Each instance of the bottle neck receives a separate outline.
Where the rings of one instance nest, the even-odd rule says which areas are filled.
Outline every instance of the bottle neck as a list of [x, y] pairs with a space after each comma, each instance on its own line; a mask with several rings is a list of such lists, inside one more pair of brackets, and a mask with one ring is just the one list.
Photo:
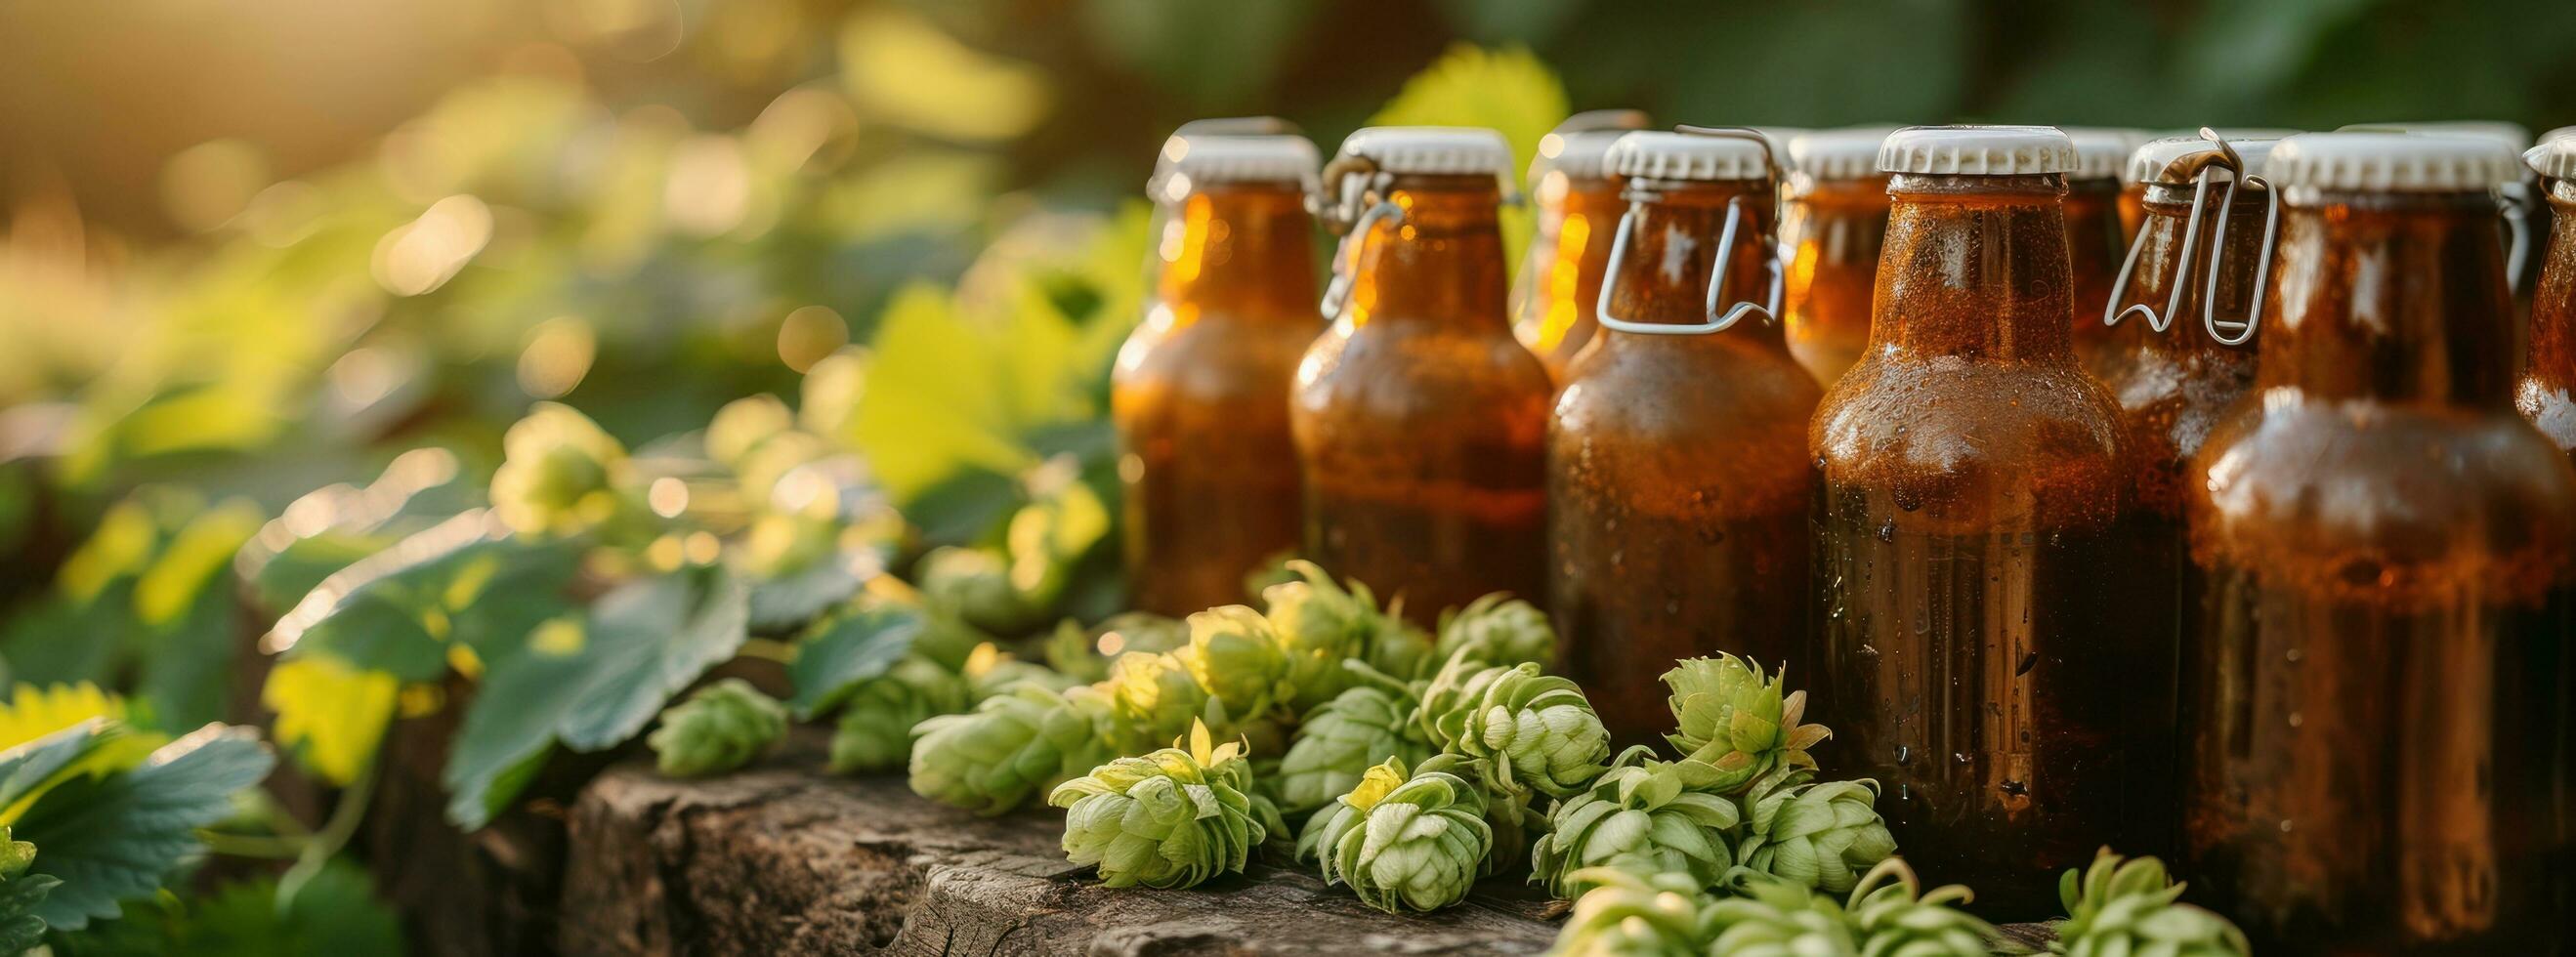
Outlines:
[[2005, 361], [2072, 362], [2068, 319], [2071, 307], [2067, 237], [2061, 203], [2065, 188], [2061, 175], [2025, 176], [1901, 175], [1892, 178], [1890, 220], [1882, 252], [1870, 336], [1870, 350], [1880, 354], [1944, 355]]
[[1231, 184], [1204, 187], [1183, 198], [1173, 216], [1178, 236], [1161, 250], [1164, 263], [1158, 289], [1161, 299], [1172, 308], [1176, 323], [1192, 323], [1205, 314], [1252, 320], [1311, 322], [1316, 295], [1311, 220], [1298, 187], [1293, 184]]
[[2539, 381], [2563, 388], [2576, 388], [2576, 180], [2552, 183], [2548, 198], [2552, 212], [2552, 229], [2545, 246], [2543, 266], [2532, 304], [2532, 326], [2528, 360], [2528, 374]]
[[[1776, 266], [1773, 219], [1777, 206], [1775, 189], [1766, 181], [1664, 182], [1639, 180], [1630, 183], [1626, 196], [1631, 201], [1632, 231], [1617, 274], [1611, 278], [1611, 313], [1639, 323], [1694, 325], [1710, 322], [1707, 297], [1714, 272], [1722, 260], [1726, 265], [1725, 298], [1717, 304], [1721, 315], [1740, 301], [1767, 305]], [[1723, 334], [1747, 337], [1785, 350], [1785, 340], [1777, 321], [1740, 321]], [[1719, 249], [1731, 210], [1737, 219], [1732, 248]], [[1612, 341], [1673, 338], [1661, 336], [1614, 335]]]
[[[2209, 290], [2210, 249], [2223, 240], [2217, 276], [2215, 313], [2221, 320], [2243, 320], [2257, 293], [2252, 284], [2263, 255], [2262, 240], [2267, 191], [2249, 187], [2237, 189], [2231, 202], [2223, 183], [2213, 183], [2195, 235], [2189, 221], [2194, 208], [2195, 187], [2163, 185], [2149, 187], [2141, 199], [2142, 221], [2135, 241], [2137, 258], [2123, 298], [2112, 306], [2117, 311], [2144, 304], [2170, 324], [2163, 332], [2155, 332], [2143, 316], [2132, 314], [2121, 319], [2121, 327], [2139, 348], [2158, 353], [2181, 354], [2251, 351], [2252, 345], [2229, 347], [2209, 334], [2204, 316]], [[2227, 233], [2216, 236], [2218, 214], [2224, 205], [2227, 212]], [[2099, 315], [2078, 317], [2099, 324]]]
[[2278, 254], [2261, 340], [2258, 387], [2288, 387], [2325, 399], [2361, 398], [2499, 408], [2509, 407], [2508, 328], [2513, 316], [2494, 202], [2483, 194], [2330, 193], [2284, 206]]
[[1606, 265], [1615, 227], [1626, 207], [1616, 183], [1601, 179], [1577, 179], [1550, 172], [1537, 191], [1536, 248], [1542, 258], [1529, 264], [1548, 301], [1587, 308], [1596, 300]]
[[1417, 175], [1398, 177], [1384, 195], [1402, 214], [1374, 221], [1359, 250], [1347, 318], [1357, 326], [1386, 321], [1491, 329], [1508, 335], [1504, 255], [1497, 222], [1501, 194], [1496, 178], [1484, 175]]

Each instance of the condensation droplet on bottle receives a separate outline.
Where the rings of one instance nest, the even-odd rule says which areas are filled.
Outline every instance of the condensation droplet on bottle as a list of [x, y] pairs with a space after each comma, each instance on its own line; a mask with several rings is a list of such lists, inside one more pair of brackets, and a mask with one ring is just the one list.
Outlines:
[[1876, 537], [1883, 543], [1892, 543], [1896, 528], [1895, 521], [1891, 518], [1882, 522], [1876, 529]]
[[2303, 727], [2304, 723], [2304, 713], [2295, 711], [2288, 714], [2287, 721], [2290, 727], [2295, 728]]

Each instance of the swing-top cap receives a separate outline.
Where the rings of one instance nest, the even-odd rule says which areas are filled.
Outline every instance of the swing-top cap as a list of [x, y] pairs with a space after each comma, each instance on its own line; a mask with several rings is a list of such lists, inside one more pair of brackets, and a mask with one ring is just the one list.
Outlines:
[[1889, 133], [1878, 154], [1878, 167], [1888, 173], [1948, 175], [2028, 175], [2073, 172], [2079, 165], [2074, 142], [2059, 128], [2044, 126], [1916, 126]]
[[2077, 168], [2067, 174], [2070, 179], [2109, 179], [2119, 176], [2131, 155], [2139, 147], [2154, 137], [2145, 130], [2129, 128], [2086, 127], [2060, 127], [2076, 147]]
[[2525, 165], [2544, 177], [2560, 180], [2576, 180], [2576, 134], [2554, 138], [2547, 138], [2524, 154]]
[[1603, 109], [1579, 113], [1562, 122], [1540, 140], [1528, 171], [1530, 179], [1535, 180], [1549, 172], [1561, 173], [1572, 179], [1598, 180], [1610, 175], [1603, 161], [1611, 146], [1628, 132], [1645, 129], [1649, 120], [1644, 112], [1631, 109]]
[[2278, 188], [2378, 192], [2485, 192], [2522, 179], [2524, 174], [2516, 154], [2497, 138], [2383, 132], [2338, 132], [2304, 134], [2284, 139], [2272, 148], [2262, 175]]
[[1645, 131], [1624, 134], [1609, 148], [1604, 162], [1614, 175], [1659, 180], [1714, 181], [1766, 180], [1773, 176], [1764, 141], [1744, 136], [1722, 136], [1673, 132]]
[[1363, 128], [1351, 134], [1342, 145], [1335, 161], [1364, 157], [1380, 171], [1395, 174], [1507, 176], [1513, 164], [1512, 150], [1499, 133], [1489, 129], [1462, 127], [1402, 126]]
[[2338, 128], [2337, 132], [2389, 132], [2468, 137], [2494, 141], [2517, 153], [2527, 149], [2535, 143], [2529, 128], [2513, 122], [2480, 120], [2456, 120], [2452, 121], [2381, 122], [2352, 124]]
[[1858, 126], [1807, 132], [1791, 139], [1787, 150], [1790, 166], [1798, 173], [1816, 180], [1829, 181], [1864, 179], [1879, 175], [1878, 161], [1880, 150], [1888, 136], [1900, 128], [1893, 126]]
[[1183, 134], [1170, 137], [1164, 144], [1156, 182], [1161, 185], [1155, 200], [1176, 200], [1197, 186], [1218, 183], [1261, 183], [1312, 184], [1318, 169], [1317, 151], [1309, 140], [1295, 135], [1215, 135]]
[[[2179, 161], [2217, 152], [2218, 145], [2198, 135], [2157, 138], [2137, 148], [2130, 158], [2123, 176], [2125, 182], [2168, 186], [2189, 185], [2196, 179], [2196, 172], [2174, 167]], [[2239, 137], [2221, 134], [2228, 146], [2237, 153], [2247, 174], [2260, 175], [2272, 150], [2282, 139], [2276, 137]]]

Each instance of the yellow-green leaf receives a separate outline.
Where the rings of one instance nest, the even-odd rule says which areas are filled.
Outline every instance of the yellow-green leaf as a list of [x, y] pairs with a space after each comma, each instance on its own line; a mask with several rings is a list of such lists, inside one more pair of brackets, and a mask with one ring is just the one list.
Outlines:
[[391, 674], [356, 668], [329, 654], [308, 654], [280, 660], [270, 672], [262, 694], [262, 703], [277, 715], [272, 731], [280, 743], [294, 750], [301, 763], [334, 784], [350, 784], [373, 757], [394, 712], [399, 684]]

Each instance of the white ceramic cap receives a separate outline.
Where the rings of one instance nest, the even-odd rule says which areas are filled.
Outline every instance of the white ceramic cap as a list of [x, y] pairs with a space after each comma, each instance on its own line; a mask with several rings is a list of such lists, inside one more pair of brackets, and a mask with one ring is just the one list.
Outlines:
[[1813, 131], [1797, 136], [1790, 141], [1787, 150], [1789, 163], [1796, 172], [1817, 180], [1846, 180], [1870, 178], [1879, 174], [1878, 161], [1880, 149], [1889, 135], [1899, 128], [1892, 126], [1866, 126]]
[[2542, 134], [2539, 138], [2540, 143], [2552, 143], [2562, 139], [2576, 138], [2576, 126], [2567, 126], [2554, 129]]
[[2547, 137], [2524, 154], [2525, 165], [2543, 177], [2562, 180], [2576, 179], [2576, 130], [2571, 130], [2569, 135], [2553, 138]]
[[1609, 174], [1604, 159], [1612, 145], [1630, 131], [1624, 129], [1553, 132], [1542, 138], [1531, 166], [1532, 178], [1547, 172], [1558, 172], [1575, 179], [1600, 179]]
[[1608, 151], [1604, 162], [1614, 175], [1661, 180], [1716, 181], [1763, 180], [1770, 178], [1764, 143], [1745, 137], [1648, 131], [1625, 133]]
[[2131, 153], [2151, 137], [2143, 130], [2123, 128], [2079, 127], [2062, 127], [2063, 131], [2074, 145], [2077, 159], [2075, 169], [2067, 174], [2070, 179], [2109, 179], [2119, 176]]
[[1548, 172], [1559, 172], [1576, 179], [1600, 179], [1608, 175], [1601, 159], [1613, 142], [1626, 133], [1647, 128], [1648, 116], [1643, 111], [1616, 108], [1585, 111], [1567, 118], [1539, 141], [1527, 173], [1533, 182]]
[[2062, 130], [2045, 126], [1920, 126], [1901, 129], [1887, 136], [1879, 152], [1878, 167], [1885, 172], [1911, 174], [2006, 175], [2066, 173], [2078, 168], [2075, 145]]
[[1270, 182], [1288, 184], [1311, 184], [1317, 176], [1318, 160], [1314, 146], [1301, 136], [1177, 135], [1167, 140], [1163, 152], [1163, 170], [1156, 179], [1162, 186], [1155, 199], [1168, 201], [1180, 199], [1199, 186], [1218, 183]]
[[[2173, 172], [2170, 168], [2176, 161], [2216, 151], [2216, 145], [2197, 135], [2160, 138], [2139, 147], [2131, 156], [2123, 175], [2124, 182], [2165, 185], [2190, 185], [2196, 177]], [[2273, 148], [2282, 140], [2277, 137], [2249, 137], [2231, 136], [2221, 133], [2243, 162], [2246, 170], [2259, 176]]]
[[[2231, 143], [2247, 140], [2277, 140], [2302, 133], [2307, 131], [2289, 128], [2251, 127], [2217, 127], [2211, 129]], [[2149, 143], [2173, 139], [2199, 140], [2199, 128], [2170, 130], [2139, 144], [2141, 150]], [[2138, 177], [2142, 174], [2133, 150], [2131, 161], [2123, 166], [2122, 174], [2123, 182], [2133, 184], [2144, 182]], [[2248, 168], [2259, 175], [2262, 168], [2261, 162], [2248, 156]]]
[[1464, 175], [1507, 175], [1512, 166], [1512, 151], [1500, 134], [1487, 128], [1412, 126], [1363, 128], [1348, 136], [1335, 159], [1363, 157], [1372, 161], [1380, 171], [1397, 174]]
[[2525, 176], [2516, 154], [2496, 139], [2448, 135], [2340, 131], [2299, 135], [2280, 141], [2272, 150], [2262, 174], [2278, 188], [2382, 192], [2488, 192]]
[[2519, 154], [2535, 142], [2528, 128], [2516, 123], [2501, 121], [2422, 121], [2418, 122], [2385, 122], [2353, 124], [2338, 128], [2337, 132], [2392, 132], [2469, 137], [2492, 140]]

